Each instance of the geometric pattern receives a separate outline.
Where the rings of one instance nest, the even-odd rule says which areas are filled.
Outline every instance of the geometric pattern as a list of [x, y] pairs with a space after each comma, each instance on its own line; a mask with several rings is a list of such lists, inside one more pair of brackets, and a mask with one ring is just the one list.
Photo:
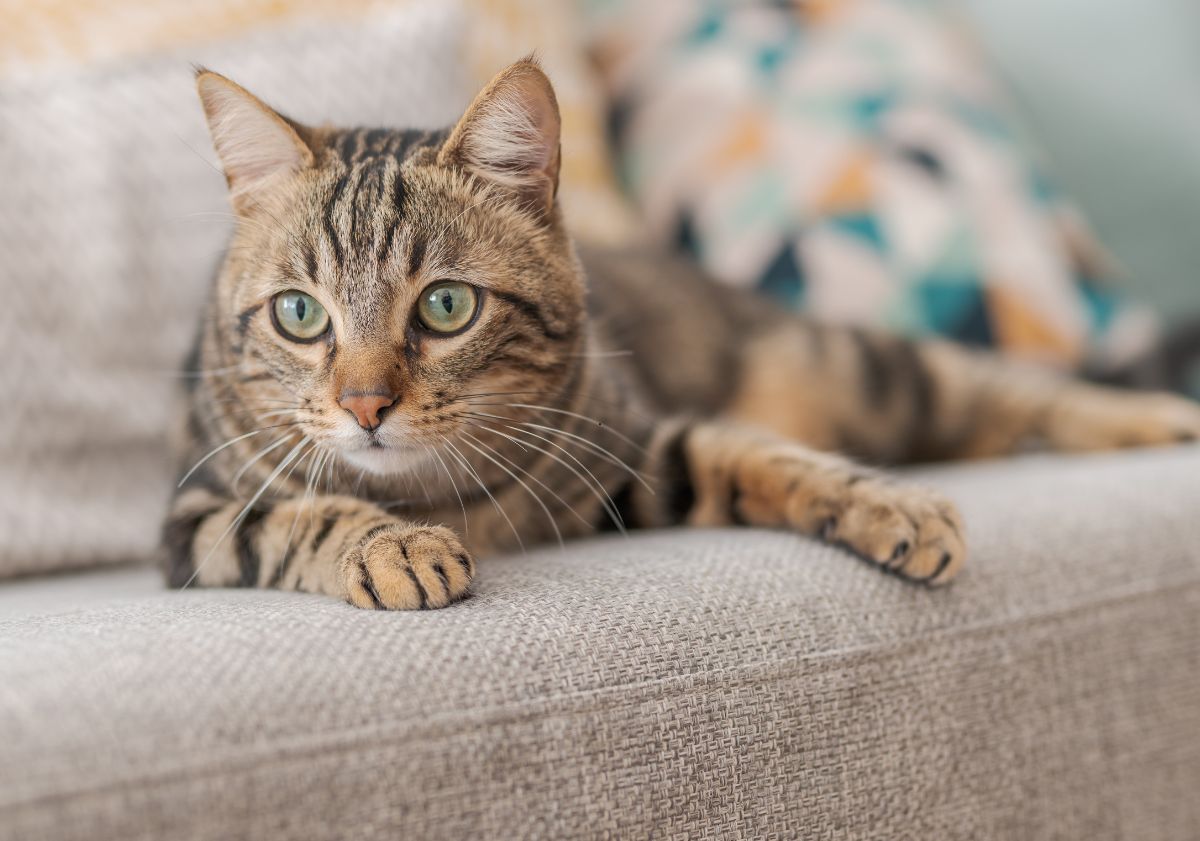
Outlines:
[[690, 251], [713, 276], [730, 285], [758, 288], [821, 319], [881, 326], [913, 335], [939, 335], [1062, 366], [1120, 364], [1147, 350], [1156, 338], [1156, 320], [1101, 278], [1102, 255], [1075, 212], [1054, 187], [1035, 152], [1016, 134], [1006, 101], [981, 58], [934, 0], [810, 0], [798, 2], [588, 0], [584, 5], [590, 43], [613, 97], [611, 133], [623, 186], [646, 216], [653, 236]]

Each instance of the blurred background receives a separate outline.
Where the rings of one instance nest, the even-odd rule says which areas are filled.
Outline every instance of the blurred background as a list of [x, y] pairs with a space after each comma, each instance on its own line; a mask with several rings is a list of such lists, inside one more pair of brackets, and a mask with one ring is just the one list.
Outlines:
[[1130, 293], [1156, 306], [1169, 320], [1182, 320], [1200, 311], [1200, 199], [1200, 6], [1190, 0], [1142, 0], [1136, 3], [1077, 0], [962, 0], [962, 5], [1003, 78], [1011, 84], [1019, 116], [1046, 151], [1065, 187], [1084, 209], [1104, 244], [1119, 257], [1128, 271]]
[[564, 118], [562, 206], [579, 238], [614, 245], [645, 239], [694, 255], [717, 281], [758, 290], [822, 319], [878, 325], [915, 335], [941, 335], [1056, 366], [1127, 378], [1149, 366], [1181, 387], [1200, 385], [1187, 366], [1200, 342], [1200, 237], [1200, 9], [1193, 0], [795, 0], [655, 0], [337, 0], [0, 0], [0, 277], [9, 296], [0, 311], [0, 351], [6, 402], [0, 425], [0, 575], [148, 556], [167, 491], [166, 436], [178, 369], [233, 220], [192, 85], [193, 63], [225, 73], [299, 121], [422, 127], [449, 124], [494, 71], [536, 49], [556, 85]]

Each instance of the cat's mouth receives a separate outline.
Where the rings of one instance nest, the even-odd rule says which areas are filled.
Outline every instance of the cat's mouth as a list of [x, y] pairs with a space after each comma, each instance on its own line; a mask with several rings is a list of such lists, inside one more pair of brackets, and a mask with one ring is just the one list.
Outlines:
[[368, 440], [355, 446], [343, 448], [341, 454], [343, 459], [352, 465], [378, 475], [391, 475], [407, 473], [423, 465], [429, 458], [428, 452], [423, 448], [403, 442], [386, 441], [373, 434]]

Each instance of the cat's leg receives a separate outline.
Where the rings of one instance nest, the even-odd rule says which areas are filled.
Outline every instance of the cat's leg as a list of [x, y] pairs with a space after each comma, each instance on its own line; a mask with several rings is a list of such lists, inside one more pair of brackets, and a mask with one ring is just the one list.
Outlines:
[[1100, 386], [1034, 366], [941, 342], [918, 344], [915, 349], [936, 394], [932, 446], [949, 456], [982, 457], [1007, 454], [1030, 442], [1065, 451], [1098, 451], [1196, 441], [1200, 439], [1200, 404], [1172, 394], [1133, 391]]
[[453, 532], [444, 526], [415, 524], [393, 516], [371, 503], [345, 496], [322, 496], [280, 501], [245, 511], [244, 504], [200, 488], [177, 494], [164, 528], [163, 541], [170, 585], [265, 587], [319, 593], [339, 597], [359, 607], [379, 609], [440, 608], [465, 595], [474, 574], [474, 561]]
[[697, 526], [747, 525], [788, 528], [845, 546], [858, 554], [905, 577], [935, 585], [948, 583], [963, 566], [965, 547], [961, 518], [952, 503], [933, 491], [897, 482], [836, 455], [817, 451], [774, 434], [736, 423], [663, 421], [647, 449], [643, 470], [653, 481], [655, 492], [631, 482], [630, 517], [640, 525], [661, 526], [682, 523]]
[[1013, 452], [1032, 444], [1073, 451], [1102, 450], [1200, 440], [1200, 406], [1181, 397], [1101, 387], [1039, 367], [940, 341], [915, 342], [870, 330], [815, 325], [795, 319], [782, 321], [747, 342], [741, 352], [739, 385], [723, 411], [727, 417], [768, 427], [822, 449], [834, 449], [885, 462], [997, 456]]

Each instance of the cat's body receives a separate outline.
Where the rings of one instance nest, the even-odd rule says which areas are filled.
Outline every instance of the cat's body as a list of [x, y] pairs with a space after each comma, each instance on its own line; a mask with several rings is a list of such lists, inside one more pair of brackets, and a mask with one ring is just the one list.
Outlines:
[[1200, 409], [1178, 398], [1107, 391], [939, 343], [909, 343], [886, 335], [807, 323], [756, 295], [712, 285], [682, 262], [644, 253], [584, 253], [587, 283], [556, 206], [558, 116], [550, 86], [534, 63], [522, 61], [500, 74], [450, 133], [312, 129], [289, 123], [227, 80], [202, 72], [198, 82], [240, 220], [192, 361], [186, 425], [182, 432], [185, 475], [163, 533], [172, 584], [269, 586], [332, 594], [364, 607], [444, 606], [467, 591], [479, 556], [604, 530], [681, 524], [782, 526], [835, 541], [907, 577], [936, 584], [952, 579], [966, 556], [961, 521], [948, 500], [901, 484], [826, 451], [843, 451], [877, 462], [1003, 454], [1034, 439], [1065, 449], [1099, 449], [1191, 439], [1200, 434]]

